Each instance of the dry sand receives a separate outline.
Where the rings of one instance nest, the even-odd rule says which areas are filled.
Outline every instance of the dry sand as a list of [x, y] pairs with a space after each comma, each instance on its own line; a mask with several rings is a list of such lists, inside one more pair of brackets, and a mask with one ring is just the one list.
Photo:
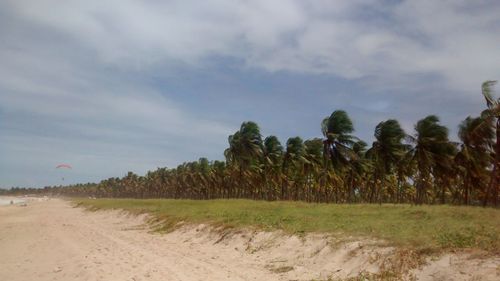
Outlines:
[[[26, 207], [18, 206], [0, 206], [0, 280], [177, 280], [182, 281], [209, 280], [326, 280], [330, 277], [334, 280], [356, 276], [363, 272], [378, 273], [383, 264], [394, 257], [395, 249], [370, 241], [337, 242], [331, 235], [314, 234], [305, 237], [287, 236], [280, 232], [216, 231], [207, 225], [184, 226], [173, 232], [163, 235], [151, 233], [144, 223], [145, 216], [132, 216], [116, 211], [89, 212], [79, 208], [73, 208], [70, 203], [57, 199], [29, 201]], [[428, 260], [427, 264], [410, 272], [418, 280], [500, 280], [500, 257], [475, 257], [469, 254], [448, 254]]]

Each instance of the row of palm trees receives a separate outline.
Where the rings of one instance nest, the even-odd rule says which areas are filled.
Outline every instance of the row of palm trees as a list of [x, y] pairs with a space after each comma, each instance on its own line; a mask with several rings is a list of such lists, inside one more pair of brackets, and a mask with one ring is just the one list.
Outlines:
[[289, 138], [283, 146], [276, 136], [262, 137], [259, 127], [255, 122], [244, 122], [238, 131], [228, 137], [229, 147], [223, 152], [227, 161], [210, 161], [203, 157], [197, 161], [184, 163], [173, 169], [159, 168], [141, 177], [131, 172], [122, 178], [111, 178], [96, 184], [80, 184], [63, 187], [47, 187], [42, 191], [73, 196], [144, 198], [187, 198], [191, 199], [244, 198], [264, 200], [301, 200], [311, 202], [353, 203], [357, 202], [378, 203], [442, 203], [489, 205], [498, 206], [499, 188], [500, 108], [499, 101], [492, 98], [492, 88], [496, 81], [486, 81], [481, 88], [486, 101], [487, 107], [478, 117], [467, 117], [459, 126], [459, 143], [450, 141], [447, 128], [441, 124], [438, 116], [430, 115], [418, 121], [412, 134], [406, 134], [397, 120], [391, 119], [379, 123], [374, 131], [375, 140], [371, 147], [353, 135], [354, 127], [346, 111], [336, 110], [321, 122], [323, 138], [304, 140], [299, 137]]

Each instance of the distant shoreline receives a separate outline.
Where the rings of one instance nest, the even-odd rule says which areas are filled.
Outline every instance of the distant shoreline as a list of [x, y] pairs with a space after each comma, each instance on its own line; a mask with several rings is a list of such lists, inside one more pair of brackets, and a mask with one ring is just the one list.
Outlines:
[[25, 203], [26, 201], [22, 199], [16, 197], [6, 196], [0, 196], [0, 206], [10, 205], [11, 200], [12, 201], [14, 205], [15, 204]]

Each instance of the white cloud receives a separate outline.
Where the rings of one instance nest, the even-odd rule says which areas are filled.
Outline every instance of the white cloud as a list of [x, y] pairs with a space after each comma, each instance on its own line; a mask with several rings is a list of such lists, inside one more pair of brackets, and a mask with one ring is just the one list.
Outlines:
[[[485, 79], [500, 79], [500, 22], [500, 5], [495, 1], [448, 1], [408, 0], [403, 2], [366, 0], [345, 1], [337, 0], [224, 1], [220, 0], [193, 1], [113, 0], [62, 1], [50, 0], [7, 0], [0, 3], [0, 39], [0, 107], [0, 116], [6, 116], [10, 135], [0, 134], [9, 143], [3, 146], [14, 157], [13, 151], [20, 152], [19, 164], [33, 165], [26, 155], [34, 154], [39, 159], [45, 156], [55, 138], [68, 137], [61, 158], [70, 157], [89, 164], [98, 162], [105, 170], [105, 158], [117, 160], [132, 151], [138, 162], [135, 166], [140, 170], [154, 162], [152, 154], [164, 145], [176, 147], [163, 150], [165, 154], [172, 153], [167, 163], [188, 161], [184, 153], [191, 150], [191, 155], [198, 155], [205, 151], [222, 153], [233, 121], [223, 122], [199, 116], [185, 105], [173, 101], [169, 96], [179, 93], [166, 93], [140, 79], [131, 79], [126, 73], [141, 73], [168, 65], [175, 72], [175, 63], [201, 68], [214, 61], [213, 57], [231, 58], [244, 62], [243, 66], [271, 72], [282, 71], [311, 74], [326, 74], [359, 81], [376, 92], [393, 87], [400, 89], [409, 88], [424, 93], [430, 86], [421, 84], [423, 76], [434, 76], [460, 98], [477, 100], [480, 85]], [[381, 102], [362, 107], [369, 111], [388, 111], [392, 102]], [[48, 136], [18, 132], [33, 129], [45, 130]], [[75, 147], [67, 146], [68, 142], [83, 137]], [[38, 152], [15, 149], [32, 145]], [[93, 157], [90, 149], [107, 157]], [[137, 143], [153, 146], [138, 149]], [[27, 115], [34, 119], [31, 124], [24, 119]]]
[[[395, 4], [388, 4], [383, 1], [205, 1], [136, 1], [132, 0], [94, 1], [15, 0], [10, 2], [13, 12], [38, 24], [46, 25], [70, 35], [98, 52], [103, 61], [120, 65], [146, 65], [167, 59], [174, 59], [198, 65], [208, 56], [231, 56], [243, 59], [248, 66], [264, 68], [271, 71], [283, 70], [318, 73], [330, 73], [348, 78], [432, 72], [445, 78], [451, 87], [470, 90], [483, 80], [492, 78], [500, 72], [498, 47], [500, 43], [500, 25], [497, 20], [500, 15], [500, 5], [494, 1], [432, 1], [410, 0]], [[379, 17], [386, 17], [382, 23]]]
[[[80, 168], [74, 171], [73, 182], [92, 181], [111, 176], [119, 176], [130, 170], [141, 173], [159, 166], [171, 166], [203, 156], [221, 159], [227, 136], [234, 130], [223, 122], [200, 117], [167, 97], [170, 93], [163, 93], [146, 84], [106, 69], [101, 63], [93, 61], [88, 62], [86, 57], [51, 48], [53, 42], [21, 37], [14, 29], [16, 41], [7, 42], [12, 46], [0, 45], [0, 128], [0, 152], [2, 156], [0, 163], [0, 185], [36, 185], [59, 184], [60, 178], [52, 169], [57, 162], [68, 162]], [[71, 44], [60, 43], [60, 47], [73, 48]], [[24, 35], [26, 31], [20, 30], [20, 34]]]

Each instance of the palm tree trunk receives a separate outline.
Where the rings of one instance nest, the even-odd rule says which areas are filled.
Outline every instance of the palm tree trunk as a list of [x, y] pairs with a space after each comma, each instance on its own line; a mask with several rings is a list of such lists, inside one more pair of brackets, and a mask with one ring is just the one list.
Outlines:
[[464, 180], [464, 204], [467, 205], [469, 204], [469, 196], [468, 198], [469, 192], [469, 174], [467, 170]]
[[351, 172], [351, 178], [349, 192], [349, 198], [348, 202], [351, 203], [353, 203], [354, 195], [354, 176], [352, 170]]
[[493, 170], [493, 175], [494, 173], [493, 179], [492, 186], [494, 189], [493, 195], [494, 197], [493, 202], [494, 206], [498, 206], [498, 195], [500, 187], [499, 186], [499, 180], [500, 174], [498, 170], [499, 169], [500, 161], [500, 118], [497, 118], [496, 129], [496, 141], [495, 158], [495, 162]]
[[373, 180], [373, 184], [370, 189], [370, 194], [369, 201], [370, 203], [374, 203], [376, 200], [376, 190], [378, 189], [377, 185], [378, 181], [378, 176], [375, 174], [374, 173]]
[[499, 186], [500, 174], [498, 166], [500, 165], [500, 118], [497, 118], [496, 127], [496, 134], [495, 157], [489, 186], [489, 190], [488, 194], [491, 194], [493, 207], [494, 206], [498, 206], [498, 199], [499, 191], [500, 187]]
[[401, 203], [402, 201], [402, 180], [400, 175], [398, 173], [397, 182], [397, 203]]

